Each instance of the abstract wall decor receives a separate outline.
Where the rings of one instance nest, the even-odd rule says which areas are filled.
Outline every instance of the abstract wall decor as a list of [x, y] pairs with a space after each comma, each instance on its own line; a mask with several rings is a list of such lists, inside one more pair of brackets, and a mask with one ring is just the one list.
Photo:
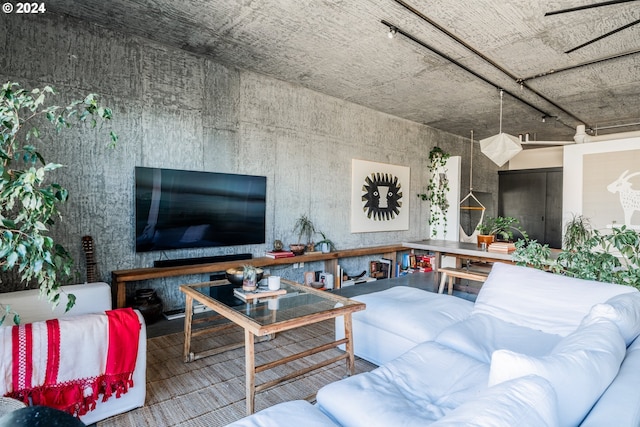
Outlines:
[[409, 207], [408, 194], [410, 179], [410, 168], [402, 166], [352, 159], [351, 232], [368, 232], [402, 230], [409, 230]]

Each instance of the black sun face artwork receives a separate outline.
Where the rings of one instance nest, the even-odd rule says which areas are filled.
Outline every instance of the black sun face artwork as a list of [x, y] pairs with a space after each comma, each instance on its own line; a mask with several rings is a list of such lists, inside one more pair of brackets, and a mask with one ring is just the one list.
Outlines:
[[363, 203], [363, 210], [369, 219], [379, 221], [389, 221], [394, 219], [400, 212], [402, 205], [402, 189], [398, 177], [387, 173], [374, 173], [367, 176], [362, 187], [363, 193], [361, 199]]

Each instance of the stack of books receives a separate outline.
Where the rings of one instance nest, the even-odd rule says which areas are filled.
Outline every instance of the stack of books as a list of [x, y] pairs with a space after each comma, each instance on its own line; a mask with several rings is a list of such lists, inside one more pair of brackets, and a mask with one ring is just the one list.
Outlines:
[[495, 242], [490, 244], [487, 250], [491, 252], [510, 253], [516, 250], [515, 244], [514, 243], [506, 242]]
[[234, 296], [246, 302], [258, 298], [263, 298], [273, 296], [282, 295], [286, 294], [286, 290], [284, 289], [273, 290], [258, 288], [254, 291], [245, 291], [240, 288], [234, 288]]
[[293, 252], [284, 250], [279, 250], [281, 251], [267, 251], [265, 254], [266, 257], [274, 259], [293, 257], [296, 255]]

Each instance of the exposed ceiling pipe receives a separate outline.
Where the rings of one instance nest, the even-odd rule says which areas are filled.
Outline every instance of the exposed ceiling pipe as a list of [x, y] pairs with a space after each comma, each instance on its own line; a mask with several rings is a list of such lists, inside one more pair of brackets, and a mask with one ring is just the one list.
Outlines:
[[[520, 84], [521, 87], [531, 92], [563, 113], [567, 116], [578, 122], [585, 123], [585, 121], [579, 118], [542, 94], [538, 91], [529, 86], [523, 81], [506, 69], [456, 35], [449, 31], [409, 4], [402, 0], [393, 0], [403, 7], [459, 44], [481, 59], [486, 62], [509, 78]], [[562, 120], [557, 120], [562, 124], [573, 129], [573, 126], [563, 122]], [[516, 97], [518, 100], [523, 101], [522, 98]], [[542, 111], [538, 108], [534, 107], [535, 110]], [[509, 95], [514, 96], [510, 92]], [[532, 106], [528, 102], [527, 105]]]
[[531, 76], [519, 79], [518, 82], [525, 82], [534, 79], [571, 70], [612, 60], [621, 58], [632, 55], [639, 54], [640, 52], [640, 48], [635, 50], [627, 52], [593, 60], [578, 64], [561, 68], [554, 69]]
[[585, 143], [607, 141], [621, 139], [631, 138], [636, 137], [640, 137], [640, 131], [623, 132], [605, 135], [593, 136], [587, 134], [585, 125], [578, 125], [576, 129], [576, 133], [574, 136], [574, 141], [577, 143]]

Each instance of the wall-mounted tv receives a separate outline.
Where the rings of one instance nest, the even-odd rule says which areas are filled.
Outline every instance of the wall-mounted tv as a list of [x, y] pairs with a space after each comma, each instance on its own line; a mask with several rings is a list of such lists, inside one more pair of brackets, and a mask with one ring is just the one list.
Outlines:
[[230, 246], [265, 243], [266, 193], [266, 177], [260, 176], [154, 168], [135, 167], [135, 196], [136, 252], [155, 251], [186, 248]]

